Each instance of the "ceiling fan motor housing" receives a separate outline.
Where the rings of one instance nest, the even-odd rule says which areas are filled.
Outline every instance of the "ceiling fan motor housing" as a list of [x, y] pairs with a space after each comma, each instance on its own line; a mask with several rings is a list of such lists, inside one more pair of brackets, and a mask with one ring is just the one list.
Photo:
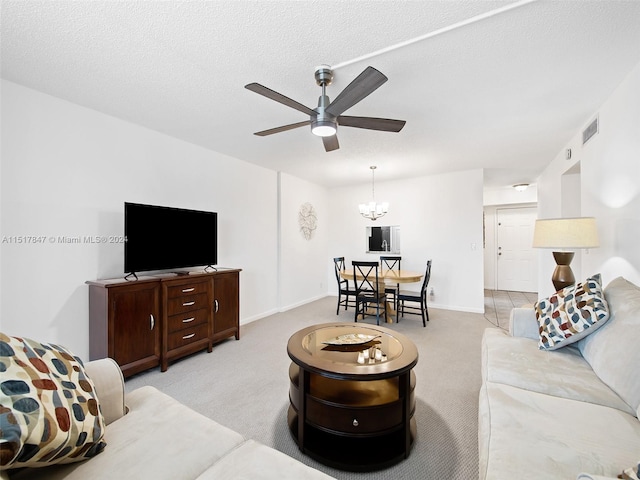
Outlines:
[[329, 65], [321, 65], [316, 67], [315, 74], [316, 83], [320, 86], [330, 85], [333, 79], [333, 72]]
[[315, 110], [318, 114], [310, 117], [312, 134], [313, 133], [318, 136], [331, 136], [336, 134], [337, 130], [337, 117], [325, 111], [331, 102], [328, 96], [324, 95], [319, 97], [318, 106]]

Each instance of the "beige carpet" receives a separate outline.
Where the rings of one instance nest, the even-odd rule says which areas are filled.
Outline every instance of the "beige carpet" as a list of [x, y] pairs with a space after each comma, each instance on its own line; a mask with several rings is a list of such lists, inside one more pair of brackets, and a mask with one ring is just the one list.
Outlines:
[[286, 416], [288, 405], [288, 368], [290, 361], [286, 352], [287, 341], [294, 332], [309, 325], [336, 321], [349, 322], [353, 320], [353, 309], [335, 316], [336, 297], [327, 297], [304, 306], [259, 320], [242, 327], [240, 341], [230, 339], [215, 346], [212, 353], [201, 352], [173, 363], [165, 374], [156, 369], [130, 378], [126, 384], [127, 392], [143, 385], [152, 385], [201, 413], [249, 438], [257, 440], [337, 478], [468, 480], [478, 478], [477, 424], [478, 393], [481, 384], [480, 371], [480, 342], [484, 328], [496, 328], [481, 314], [430, 309], [430, 321], [424, 329], [419, 316], [407, 316], [397, 324], [387, 325], [412, 339], [418, 347], [419, 359], [416, 369], [416, 403], [417, 439], [408, 459], [388, 469], [369, 473], [342, 472], [322, 465], [300, 453], [287, 427]]

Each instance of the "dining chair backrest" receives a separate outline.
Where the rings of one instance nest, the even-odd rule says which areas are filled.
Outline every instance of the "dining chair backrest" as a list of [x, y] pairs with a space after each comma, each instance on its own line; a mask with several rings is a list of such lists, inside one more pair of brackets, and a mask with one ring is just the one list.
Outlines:
[[338, 284], [345, 281], [341, 276], [340, 274], [345, 271], [345, 257], [335, 257], [334, 259], [333, 257], [335, 274]]
[[431, 269], [432, 260], [428, 260], [426, 269], [421, 289], [422, 294], [424, 295], [426, 294], [426, 290], [430, 279]]
[[354, 279], [357, 292], [369, 291], [377, 294], [379, 287], [379, 277], [378, 273], [379, 263], [370, 261], [352, 261], [354, 272]]
[[388, 270], [395, 270], [397, 271], [401, 269], [400, 265], [401, 261], [401, 256], [380, 256], [381, 266], [381, 271]]

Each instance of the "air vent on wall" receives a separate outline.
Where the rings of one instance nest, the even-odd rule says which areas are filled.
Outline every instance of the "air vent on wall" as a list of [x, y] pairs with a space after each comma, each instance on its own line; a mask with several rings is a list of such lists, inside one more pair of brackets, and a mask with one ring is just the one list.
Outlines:
[[582, 133], [583, 145], [587, 143], [592, 137], [598, 133], [599, 128], [598, 121], [598, 117], [596, 117], [587, 127]]

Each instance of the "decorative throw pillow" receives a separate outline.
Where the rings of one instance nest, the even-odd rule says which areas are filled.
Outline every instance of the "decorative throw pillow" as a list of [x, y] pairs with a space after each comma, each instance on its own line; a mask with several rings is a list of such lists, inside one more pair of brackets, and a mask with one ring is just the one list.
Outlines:
[[570, 286], [558, 291], [549, 298], [538, 301], [534, 306], [539, 326], [539, 349], [554, 350], [575, 342], [588, 335], [604, 324], [609, 317], [608, 305], [603, 294], [600, 274], [597, 274], [580, 283]]
[[53, 464], [77, 462], [96, 455], [104, 449], [106, 443], [102, 442], [105, 426], [93, 383], [86, 374], [81, 360], [66, 349], [57, 345], [40, 343], [24, 338], [10, 337], [0, 332], [0, 468], [43, 467]]

